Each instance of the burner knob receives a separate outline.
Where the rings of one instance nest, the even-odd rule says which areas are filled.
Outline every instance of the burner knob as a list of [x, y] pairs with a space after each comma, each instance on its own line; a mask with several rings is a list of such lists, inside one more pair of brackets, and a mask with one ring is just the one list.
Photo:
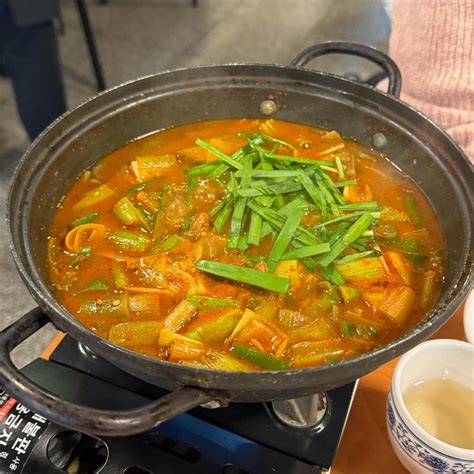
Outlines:
[[329, 412], [329, 401], [327, 396], [324, 392], [303, 397], [272, 402], [272, 406], [274, 414], [280, 422], [290, 427], [300, 429], [305, 429], [309, 428], [322, 430], [325, 425], [325, 421]]

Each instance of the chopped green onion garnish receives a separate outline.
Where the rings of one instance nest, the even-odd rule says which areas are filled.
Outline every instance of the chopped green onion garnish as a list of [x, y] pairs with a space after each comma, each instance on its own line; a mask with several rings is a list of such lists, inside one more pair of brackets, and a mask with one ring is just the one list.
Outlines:
[[77, 218], [71, 222], [70, 227], [71, 228], [78, 227], [76, 226], [87, 224], [93, 222], [98, 217], [99, 213], [97, 212], [93, 212], [88, 214], [87, 214]]
[[256, 212], [252, 212], [251, 215], [248, 235], [247, 242], [250, 245], [254, 245], [258, 246], [260, 242], [261, 237], [262, 225], [262, 217], [258, 214]]
[[[262, 207], [253, 202], [249, 202], [249, 207], [256, 212], [261, 215], [264, 220], [268, 221], [271, 225], [279, 230], [283, 227], [285, 221], [285, 217], [281, 215], [277, 212], [271, 209]], [[319, 243], [317, 238], [309, 231], [301, 226], [300, 225], [295, 235], [297, 240], [306, 245], [311, 245]]]
[[320, 266], [326, 267], [336, 259], [349, 245], [360, 237], [364, 231], [368, 229], [374, 220], [370, 213], [364, 213], [359, 218], [346, 232], [339, 241], [336, 242], [329, 253], [320, 260]]
[[378, 252], [371, 250], [370, 251], [348, 254], [337, 260], [338, 265], [339, 264], [343, 264], [351, 262], [359, 259], [378, 254]]
[[336, 182], [334, 184], [337, 188], [354, 185], [358, 184], [357, 183], [357, 179], [351, 179], [353, 180], [349, 180]]
[[342, 163], [340, 156], [336, 156], [335, 159], [336, 166], [339, 178], [339, 179], [343, 180], [345, 177], [344, 171]]
[[228, 220], [232, 212], [233, 208], [233, 199], [230, 199], [224, 206], [222, 210], [220, 211], [215, 220], [213, 225], [217, 232], [220, 233]]
[[281, 260], [303, 259], [304, 258], [324, 253], [329, 252], [330, 248], [329, 243], [321, 243], [323, 244], [318, 244], [304, 247], [288, 252], [282, 256]]
[[94, 291], [106, 291], [110, 288], [109, 287], [107, 283], [104, 279], [98, 278], [96, 278], [92, 280], [85, 286], [80, 290], [73, 295], [75, 296], [85, 292]]
[[304, 214], [303, 210], [299, 210], [289, 216], [286, 220], [273, 245], [267, 261], [269, 271], [273, 272], [293, 237], [296, 232]]
[[[252, 179], [257, 178], [285, 178], [296, 177], [299, 175], [299, 171], [287, 170], [268, 170], [256, 169], [251, 172]], [[235, 173], [237, 177], [241, 177], [241, 170]]]
[[[302, 158], [283, 155], [276, 154], [267, 152], [264, 151], [264, 156], [269, 159], [296, 163], [314, 165], [323, 165], [329, 161], [327, 161], [308, 158]], [[336, 171], [336, 169], [331, 167], [331, 171], [332, 170]]]
[[204, 163], [193, 167], [186, 170], [186, 174], [189, 176], [204, 176], [210, 173], [215, 170], [219, 163], [220, 162], [211, 162], [209, 163]]
[[361, 212], [355, 212], [350, 214], [346, 214], [319, 224], [315, 225], [312, 229], [318, 229], [329, 225], [335, 223], [356, 218], [356, 217], [360, 217], [363, 213], [363, 211], [359, 211]]
[[210, 274], [246, 284], [252, 285], [258, 287], [271, 291], [282, 293], [286, 293], [289, 289], [290, 281], [289, 279], [280, 277], [272, 274], [241, 266], [212, 261], [201, 260], [196, 263], [196, 268]]
[[346, 204], [339, 206], [339, 209], [345, 211], [379, 211], [378, 205], [376, 201], [372, 201], [370, 202], [362, 202]]
[[315, 204], [321, 211], [324, 215], [326, 210], [324, 197], [321, 194], [321, 193], [305, 171], [304, 170], [300, 170], [299, 180]]
[[141, 191], [146, 188], [152, 184], [157, 180], [155, 179], [154, 179], [140, 183], [137, 184], [133, 186], [128, 189], [125, 195], [127, 196], [133, 194], [133, 193]]
[[255, 185], [247, 189], [239, 189], [237, 193], [241, 196], [250, 197], [254, 196], [275, 195], [285, 194], [290, 193], [301, 190], [302, 188], [301, 184], [291, 181], [286, 181], [270, 185], [265, 183], [261, 185]]
[[334, 266], [330, 265], [330, 266], [326, 267], [321, 270], [324, 277], [330, 282], [337, 285], [343, 285], [345, 281], [343, 277], [339, 272]]
[[208, 143], [203, 140], [198, 138], [195, 143], [199, 146], [208, 151], [212, 153], [226, 163], [237, 169], [242, 169], [244, 165], [233, 158], [222, 152]]
[[405, 199], [405, 203], [407, 211], [412, 220], [416, 223], [419, 224], [421, 223], [421, 217], [419, 212], [416, 206], [413, 196], [409, 195], [407, 195]]
[[239, 345], [234, 344], [230, 350], [238, 356], [264, 368], [272, 370], [286, 370], [290, 368], [288, 364], [284, 361], [276, 358], [270, 355], [255, 349]]
[[[281, 145], [288, 148], [296, 151], [296, 148], [292, 145], [285, 141], [260, 133], [256, 134], [254, 134], [250, 137], [249, 138], [249, 142], [253, 144], [254, 142], [255, 144], [256, 139], [261, 139], [262, 137], [265, 141]], [[259, 144], [258, 142], [257, 145]]]
[[233, 211], [230, 228], [229, 237], [228, 248], [237, 248], [239, 239], [245, 210], [247, 202], [247, 198], [241, 197], [237, 199], [236, 204]]

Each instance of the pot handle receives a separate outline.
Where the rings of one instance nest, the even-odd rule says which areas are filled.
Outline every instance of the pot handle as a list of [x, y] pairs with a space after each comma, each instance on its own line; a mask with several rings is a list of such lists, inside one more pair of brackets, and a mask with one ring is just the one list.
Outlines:
[[183, 387], [160, 398], [137, 408], [117, 411], [97, 409], [72, 403], [64, 400], [40, 387], [25, 376], [13, 364], [10, 355], [11, 351], [18, 345], [50, 321], [47, 315], [39, 308], [35, 308], [8, 327], [0, 333], [0, 385], [7, 393], [16, 398], [33, 411], [60, 425], [91, 434], [103, 436], [126, 436], [142, 433], [153, 428], [163, 422], [197, 406], [215, 400], [225, 402], [222, 392], [191, 387]]
[[304, 50], [291, 61], [290, 66], [303, 68], [309, 61], [315, 58], [321, 56], [334, 53], [351, 55], [361, 57], [367, 59], [380, 66], [383, 70], [388, 78], [388, 88], [387, 93], [399, 99], [402, 81], [400, 71], [397, 65], [388, 55], [369, 46], [361, 44], [346, 42], [327, 42], [310, 46]]

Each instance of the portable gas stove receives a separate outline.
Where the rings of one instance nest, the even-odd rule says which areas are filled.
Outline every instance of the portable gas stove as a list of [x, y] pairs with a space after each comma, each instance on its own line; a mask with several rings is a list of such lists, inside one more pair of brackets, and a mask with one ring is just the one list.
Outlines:
[[[232, 404], [226, 408], [208, 409], [200, 407], [177, 417], [142, 435], [119, 438], [101, 438], [85, 435], [59, 426], [32, 412], [0, 390], [0, 473], [15, 473], [42, 474], [66, 472], [72, 473], [131, 474], [185, 474], [246, 474], [311, 474], [329, 471], [342, 435], [356, 388], [355, 382], [329, 392], [299, 399], [268, 403]], [[67, 335], [52, 354], [49, 360], [37, 359], [23, 369], [24, 373], [41, 386], [70, 401], [99, 408], [117, 409], [132, 408], [165, 394], [164, 390], [137, 379], [94, 354]]]

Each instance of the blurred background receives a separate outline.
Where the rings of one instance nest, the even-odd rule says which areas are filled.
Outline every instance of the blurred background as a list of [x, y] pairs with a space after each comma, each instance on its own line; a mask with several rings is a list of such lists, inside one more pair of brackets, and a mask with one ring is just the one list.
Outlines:
[[[30, 18], [32, 4], [45, 2], [46, 7], [56, 10], [52, 22], [59, 47], [59, 68], [64, 83], [65, 107], [69, 110], [97, 93], [101, 82], [100, 71], [106, 87], [112, 87], [125, 81], [166, 70], [210, 63], [253, 62], [286, 64], [303, 49], [310, 45], [330, 40], [347, 40], [368, 44], [386, 52], [390, 30], [390, 1], [373, 0], [79, 0], [17, 0], [0, 0], [0, 11], [7, 11], [15, 1], [27, 13], [26, 18], [15, 19], [24, 27], [36, 29], [51, 19], [45, 18]], [[8, 187], [14, 168], [36, 133], [33, 125], [26, 125], [30, 132], [30, 138], [19, 115], [14, 90], [22, 95], [20, 100], [24, 113], [35, 99], [30, 83], [15, 84], [8, 73], [9, 51], [1, 48], [7, 28], [0, 20], [0, 208], [3, 215]], [[17, 273], [7, 244], [5, 224], [1, 224], [0, 233], [0, 330], [35, 305]], [[310, 67], [330, 72], [366, 78], [374, 72], [373, 67], [363, 60], [332, 55], [313, 62]], [[46, 328], [16, 350], [15, 361], [21, 366], [37, 356], [54, 334], [53, 328]], [[95, 42], [98, 72], [92, 68], [94, 52], [88, 45], [88, 40]], [[43, 87], [55, 87], [52, 100], [57, 100], [58, 87], [52, 81]], [[22, 62], [20, 47], [20, 68], [30, 67]], [[44, 95], [45, 108], [52, 104]], [[87, 27], [86, 15], [89, 21], [90, 32], [86, 35]], [[44, 56], [34, 60], [48, 61]], [[31, 70], [30, 80], [36, 72]]]

